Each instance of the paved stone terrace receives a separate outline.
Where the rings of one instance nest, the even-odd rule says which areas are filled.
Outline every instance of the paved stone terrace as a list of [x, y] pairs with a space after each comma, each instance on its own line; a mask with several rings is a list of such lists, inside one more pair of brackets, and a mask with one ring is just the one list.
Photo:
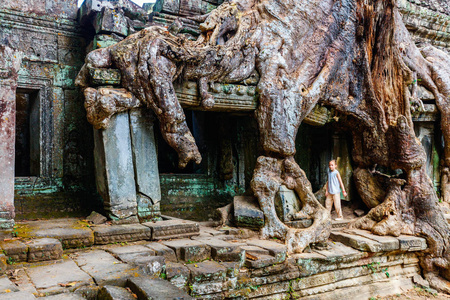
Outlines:
[[[226, 228], [219, 230], [183, 220], [170, 220], [141, 225], [104, 225], [88, 227], [85, 223], [72, 219], [20, 224], [17, 233], [29, 237], [1, 242], [4, 253], [1, 257], [0, 299], [34, 299], [38, 297], [54, 299], [189, 299], [193, 297], [201, 299], [341, 299], [348, 297], [367, 299], [372, 296], [401, 293], [413, 287], [412, 278], [420, 279], [418, 260], [415, 252], [427, 249], [425, 239], [410, 236], [390, 237], [375, 236], [366, 231], [342, 229], [333, 231], [331, 238], [326, 245], [317, 245], [305, 253], [287, 256], [285, 245], [276, 240], [259, 240], [253, 230]], [[90, 236], [80, 231], [91, 232]], [[149, 241], [156, 236], [158, 241]], [[180, 239], [173, 239], [179, 233]]]

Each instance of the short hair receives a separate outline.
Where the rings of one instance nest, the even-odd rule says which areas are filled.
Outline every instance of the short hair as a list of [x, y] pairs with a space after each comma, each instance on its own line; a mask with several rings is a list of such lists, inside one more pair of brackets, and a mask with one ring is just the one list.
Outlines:
[[336, 161], [337, 160], [333, 159], [329, 161], [329, 163], [332, 162], [336, 165], [337, 165]]

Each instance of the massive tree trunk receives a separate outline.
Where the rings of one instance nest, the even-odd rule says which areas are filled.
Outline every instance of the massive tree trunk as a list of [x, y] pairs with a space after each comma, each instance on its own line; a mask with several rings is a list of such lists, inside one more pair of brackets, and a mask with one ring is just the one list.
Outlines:
[[[264, 238], [275, 237], [284, 238], [291, 252], [300, 252], [311, 243], [325, 241], [331, 228], [328, 212], [318, 202], [304, 173], [292, 158], [295, 153], [295, 139], [301, 122], [317, 103], [334, 108], [351, 131], [353, 138], [353, 157], [360, 177], [375, 174], [372, 186], [357, 180], [358, 191], [363, 199], [376, 198], [375, 207], [354, 225], [384, 235], [413, 234], [427, 238], [429, 249], [423, 254], [422, 265], [427, 277], [436, 288], [449, 292], [449, 285], [438, 276], [448, 276], [450, 253], [449, 236], [450, 230], [439, 207], [437, 196], [425, 171], [425, 152], [413, 133], [410, 103], [419, 101], [415, 95], [417, 80], [434, 94], [441, 114], [441, 124], [445, 142], [445, 172], [450, 166], [450, 96], [449, 55], [428, 45], [419, 49], [412, 41], [393, 0], [311, 0], [305, 1], [283, 0], [236, 0], [222, 5], [210, 14], [200, 27], [203, 32], [196, 42], [181, 36], [175, 36], [160, 28], [148, 28], [113, 46], [90, 53], [77, 82], [86, 87], [88, 69], [114, 67], [121, 69], [123, 87], [154, 111], [159, 119], [164, 138], [179, 154], [181, 167], [191, 160], [199, 162], [201, 158], [192, 135], [186, 125], [184, 114], [174, 92], [172, 82], [177, 78], [198, 80], [204, 108], [209, 110], [214, 104], [214, 100], [206, 90], [207, 82], [214, 81], [234, 83], [247, 78], [256, 69], [261, 76], [257, 88], [260, 103], [256, 113], [264, 154], [258, 160], [252, 183], [253, 190], [265, 215], [266, 223], [261, 232]], [[311, 227], [301, 230], [290, 228], [281, 222], [276, 215], [274, 207], [274, 195], [282, 183], [295, 190], [303, 203], [303, 213], [310, 215], [314, 221]]]

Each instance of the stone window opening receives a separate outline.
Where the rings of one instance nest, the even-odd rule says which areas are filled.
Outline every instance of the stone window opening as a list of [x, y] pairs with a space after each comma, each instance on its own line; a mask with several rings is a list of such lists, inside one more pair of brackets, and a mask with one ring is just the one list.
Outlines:
[[40, 111], [39, 107], [40, 103], [39, 98], [39, 90], [17, 89], [16, 96], [16, 121], [15, 144], [15, 177], [23, 177], [40, 176]]

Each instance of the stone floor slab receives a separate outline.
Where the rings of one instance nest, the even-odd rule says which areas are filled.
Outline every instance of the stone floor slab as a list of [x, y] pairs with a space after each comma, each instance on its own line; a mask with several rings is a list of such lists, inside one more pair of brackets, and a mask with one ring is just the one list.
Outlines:
[[127, 278], [135, 276], [139, 276], [138, 268], [121, 262], [105, 251], [98, 250], [78, 254], [74, 259], [81, 269], [91, 276], [99, 286], [108, 285], [113, 285], [124, 286]]
[[95, 244], [105, 244], [119, 242], [126, 242], [144, 240], [151, 240], [151, 230], [149, 227], [138, 224], [124, 224], [122, 225], [100, 225], [93, 227], [95, 240]]
[[20, 291], [19, 292], [15, 292], [3, 294], [0, 294], [0, 300], [32, 300], [37, 298], [32, 294], [28, 292]]
[[15, 292], [19, 291], [18, 287], [12, 282], [8, 279], [8, 277], [4, 275], [0, 277], [0, 294], [5, 293]]
[[141, 224], [152, 229], [152, 240], [164, 240], [176, 238], [186, 238], [198, 235], [200, 234], [199, 224], [196, 222], [186, 220], [176, 219], [171, 220], [167, 220], [152, 222], [148, 222]]
[[93, 283], [92, 278], [86, 273], [81, 270], [74, 261], [70, 260], [66, 260], [64, 261], [55, 263], [51, 263], [40, 266], [36, 266], [31, 268], [27, 268], [26, 272], [37, 290], [60, 286], [60, 284], [75, 283], [73, 282], [90, 284]]
[[131, 245], [127, 246], [123, 246], [110, 248], [106, 249], [113, 254], [117, 255], [124, 254], [128, 254], [145, 253], [151, 256], [155, 255], [155, 251], [149, 248], [142, 245]]
[[391, 251], [398, 250], [400, 246], [399, 240], [397, 238], [390, 236], [381, 236], [375, 235], [369, 232], [370, 231], [355, 229], [344, 230], [344, 232], [347, 233], [364, 237], [375, 241], [381, 244], [382, 246], [382, 251]]
[[64, 219], [54, 219], [50, 222], [46, 221], [34, 221], [20, 222], [18, 232], [21, 237], [27, 238], [54, 238], [61, 241], [63, 248], [72, 248], [92, 246], [94, 242], [94, 236], [92, 231], [87, 223], [74, 218], [66, 218]]
[[85, 300], [85, 298], [80, 295], [73, 293], [61, 293], [59, 294], [45, 297], [44, 299], [47, 300]]
[[383, 252], [383, 245], [375, 240], [369, 239], [362, 236], [340, 232], [333, 231], [335, 232], [331, 232], [330, 237], [332, 240], [343, 243], [343, 244], [358, 250], [372, 252]]

